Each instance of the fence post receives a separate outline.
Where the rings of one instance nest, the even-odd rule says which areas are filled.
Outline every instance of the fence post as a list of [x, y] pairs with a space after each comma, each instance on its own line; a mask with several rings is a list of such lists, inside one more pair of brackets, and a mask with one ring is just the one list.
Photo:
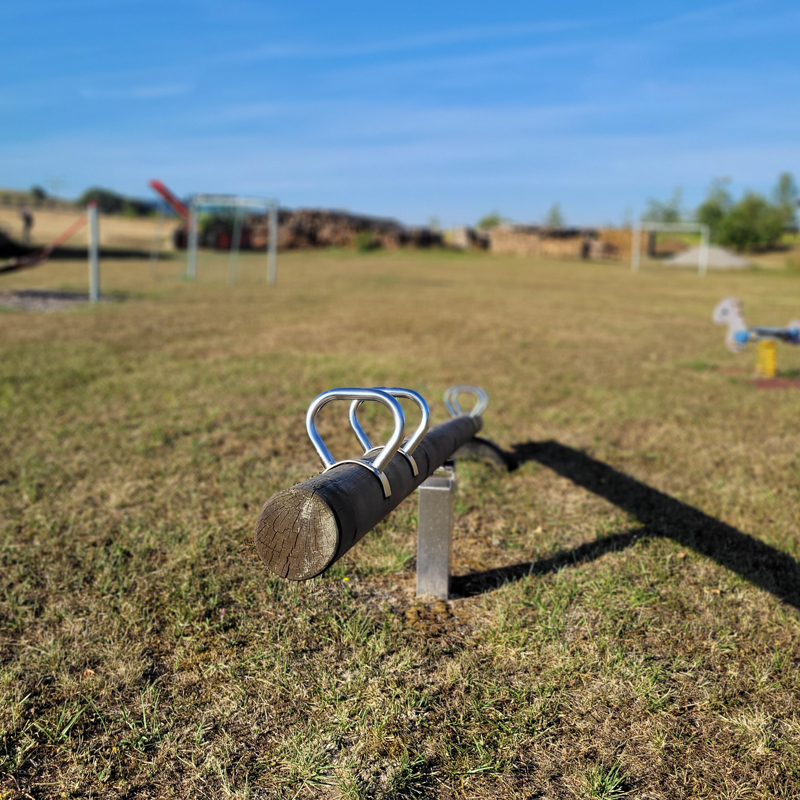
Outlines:
[[454, 462], [449, 461], [419, 486], [416, 586], [416, 597], [427, 595], [446, 600], [449, 596], [453, 513], [453, 501], [456, 485]]
[[699, 253], [699, 272], [700, 276], [705, 276], [707, 273], [709, 257], [709, 227], [705, 225], [701, 229], [701, 243]]
[[198, 231], [197, 222], [197, 207], [193, 201], [190, 210], [187, 255], [187, 277], [190, 279], [196, 279], [197, 263]]
[[164, 217], [163, 209], [159, 207], [150, 259], [150, 277], [155, 279], [156, 275], [158, 258], [161, 245], [162, 233], [162, 228]]
[[269, 224], [268, 231], [269, 235], [268, 244], [268, 284], [275, 287], [277, 280], [277, 249], [278, 227], [278, 207], [276, 201], [271, 201], [269, 209]]
[[97, 206], [96, 202], [92, 201], [88, 204], [87, 210], [89, 234], [89, 246], [88, 250], [89, 260], [89, 284], [90, 286], [89, 297], [91, 303], [97, 303], [99, 299], [100, 288], [99, 259], [99, 241], [98, 218]]
[[641, 227], [637, 223], [632, 232], [632, 244], [631, 267], [633, 272], [638, 272], [640, 267], [641, 231]]
[[233, 285], [236, 281], [237, 265], [241, 239], [243, 220], [243, 211], [241, 206], [237, 206], [235, 213], [234, 225], [232, 233], [228, 275], [228, 283]]

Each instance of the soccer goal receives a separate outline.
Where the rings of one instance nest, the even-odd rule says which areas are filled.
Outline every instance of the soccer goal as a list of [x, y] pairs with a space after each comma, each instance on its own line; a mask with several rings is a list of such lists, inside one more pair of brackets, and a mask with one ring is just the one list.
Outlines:
[[677, 232], [699, 232], [701, 236], [701, 243], [697, 253], [698, 261], [698, 274], [702, 276], [707, 274], [709, 255], [709, 228], [707, 224], [687, 222], [675, 223], [641, 222], [636, 225], [632, 232], [631, 268], [635, 273], [639, 271], [641, 264], [642, 232], [672, 231]]
[[[234, 284], [236, 280], [239, 253], [242, 243], [245, 219], [249, 213], [266, 212], [268, 222], [266, 240], [267, 266], [267, 283], [273, 287], [277, 281], [278, 204], [276, 199], [217, 194], [197, 194], [190, 201], [187, 252], [187, 264], [186, 273], [188, 278], [195, 279], [197, 274], [197, 255], [199, 240], [199, 217], [202, 211], [221, 212], [233, 212], [232, 231], [223, 230], [216, 232], [215, 248], [222, 249], [229, 247], [228, 283]], [[249, 231], [247, 240], [251, 241]]]

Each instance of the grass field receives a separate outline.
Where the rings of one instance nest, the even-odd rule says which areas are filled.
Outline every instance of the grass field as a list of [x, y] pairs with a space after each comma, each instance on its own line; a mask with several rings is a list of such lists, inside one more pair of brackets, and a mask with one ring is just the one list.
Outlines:
[[[758, 391], [749, 380], [755, 354], [731, 355], [709, 315], [722, 296], [742, 297], [750, 324], [783, 324], [800, 313], [797, 272], [776, 270], [708, 275], [651, 270], [632, 276], [625, 265], [532, 261], [479, 255], [326, 252], [280, 256], [278, 287], [264, 286], [264, 257], [241, 256], [239, 285], [226, 286], [226, 257], [203, 256], [196, 285], [180, 279], [181, 261], [164, 261], [154, 282], [145, 261], [103, 263], [103, 288], [121, 300], [50, 315], [0, 312], [0, 798], [78, 798], [796, 798], [800, 792], [800, 390]], [[304, 430], [304, 411], [315, 394], [336, 386], [402, 385], [422, 391], [441, 422], [443, 389], [460, 382], [482, 384], [492, 395], [483, 433], [515, 456], [519, 468], [507, 473], [477, 462], [460, 463], [454, 550], [454, 600], [422, 603], [414, 598], [415, 498], [409, 500], [325, 576], [297, 585], [270, 577], [255, 554], [251, 533], [261, 504], [271, 495], [320, 469]], [[62, 262], [0, 277], [0, 288], [85, 289], [86, 264]], [[355, 440], [332, 410], [320, 425], [336, 455], [356, 454]], [[779, 367], [800, 376], [800, 352], [779, 345]]]

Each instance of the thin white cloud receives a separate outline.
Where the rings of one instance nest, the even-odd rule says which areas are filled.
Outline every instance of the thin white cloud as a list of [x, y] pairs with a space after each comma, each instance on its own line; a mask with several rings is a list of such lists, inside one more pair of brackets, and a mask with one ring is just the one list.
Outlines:
[[765, 5], [764, 0], [734, 0], [734, 1], [698, 8], [692, 11], [683, 13], [662, 19], [648, 26], [652, 30], [671, 28], [680, 28], [690, 25], [705, 25], [723, 20], [729, 19], [732, 13], [741, 10]]
[[235, 54], [235, 58], [243, 60], [274, 59], [327, 59], [389, 54], [436, 48], [446, 45], [479, 42], [494, 42], [499, 40], [518, 39], [533, 35], [550, 34], [586, 29], [598, 24], [598, 20], [589, 19], [577, 21], [558, 21], [543, 23], [523, 23], [512, 25], [471, 27], [436, 31], [418, 36], [334, 45], [306, 42], [289, 45], [268, 43], [258, 48]]
[[669, 36], [683, 39], [698, 39], [707, 41], [762, 38], [771, 35], [784, 35], [800, 28], [800, 9], [790, 8], [781, 0], [736, 0], [732, 2], [719, 4], [664, 19], [647, 26], [642, 36]]
[[80, 93], [83, 98], [94, 101], [112, 101], [145, 100], [158, 99], [186, 94], [192, 90], [192, 86], [184, 83], [170, 83], [166, 84], [138, 86], [122, 88], [102, 89], [91, 87], [82, 87]]

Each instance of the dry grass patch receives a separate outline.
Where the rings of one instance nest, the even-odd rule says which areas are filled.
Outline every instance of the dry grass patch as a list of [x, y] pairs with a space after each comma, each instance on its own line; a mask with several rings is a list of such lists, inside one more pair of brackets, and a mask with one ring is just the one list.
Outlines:
[[[263, 286], [263, 259], [242, 254], [239, 286], [226, 287], [226, 257], [203, 255], [196, 286], [182, 281], [177, 260], [151, 281], [146, 262], [103, 263], [104, 288], [128, 295], [130, 302], [53, 314], [0, 314], [0, 797], [570, 798], [795, 797], [800, 789], [800, 583], [799, 394], [756, 391], [723, 344], [708, 316], [720, 296], [740, 295], [754, 321], [796, 317], [796, 277], [788, 272], [709, 275], [649, 272], [633, 277], [622, 267], [438, 254], [353, 254], [331, 252], [282, 256], [277, 289]], [[318, 392], [338, 385], [408, 385], [429, 397], [440, 420], [442, 389], [454, 382], [480, 382], [493, 396], [484, 433], [504, 447], [517, 469], [506, 473], [476, 462], [460, 464], [455, 539], [455, 598], [443, 604], [414, 599], [415, 501], [409, 500], [326, 576], [297, 586], [266, 575], [252, 548], [252, 525], [265, 498], [319, 469], [303, 427], [304, 409]], [[81, 290], [86, 284], [86, 264], [65, 262], [0, 277], [0, 287]], [[353, 437], [332, 416], [321, 421], [335, 454], [354, 452]], [[800, 370], [800, 353], [782, 348], [780, 367]], [[369, 421], [376, 436], [389, 422], [378, 414]]]

